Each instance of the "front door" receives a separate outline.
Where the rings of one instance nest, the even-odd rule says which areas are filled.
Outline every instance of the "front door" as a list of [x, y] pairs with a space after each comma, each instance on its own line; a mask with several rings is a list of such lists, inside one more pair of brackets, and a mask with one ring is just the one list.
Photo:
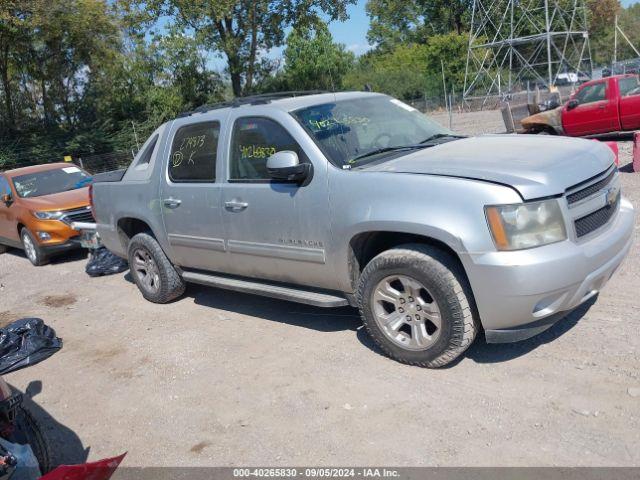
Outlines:
[[[231, 135], [226, 184], [223, 189], [224, 219], [226, 227], [231, 272], [239, 275], [285, 282], [291, 281], [312, 286], [329, 288], [330, 284], [326, 255], [326, 247], [329, 243], [330, 235], [326, 162], [311, 161], [300, 144], [311, 141], [297, 124], [284, 127], [287, 122], [295, 122], [291, 117], [279, 119], [265, 116], [244, 117], [236, 113]], [[266, 167], [267, 158], [277, 151], [295, 151], [301, 162], [313, 162], [314, 171], [311, 180], [303, 184], [280, 182], [270, 179]]]
[[161, 190], [161, 199], [164, 222], [173, 261], [179, 266], [218, 271], [224, 271], [226, 263], [224, 228], [220, 208], [220, 186], [217, 175], [219, 142], [221, 129], [221, 119], [209, 115], [210, 119], [194, 122], [190, 117], [175, 122], [169, 134], [170, 150], [165, 152], [164, 172]]
[[17, 230], [17, 224], [13, 210], [17, 207], [10, 205], [7, 205], [1, 201], [2, 197], [7, 194], [12, 195], [11, 187], [7, 178], [1, 175], [0, 174], [0, 244], [9, 244], [14, 245], [19, 244], [19, 238]]
[[580, 136], [615, 131], [617, 128], [618, 118], [617, 103], [609, 100], [608, 83], [607, 79], [597, 83], [583, 86], [573, 97], [573, 100], [577, 100], [578, 104], [575, 108], [570, 109], [568, 105], [564, 107], [562, 117], [563, 126], [567, 134], [571, 136]]

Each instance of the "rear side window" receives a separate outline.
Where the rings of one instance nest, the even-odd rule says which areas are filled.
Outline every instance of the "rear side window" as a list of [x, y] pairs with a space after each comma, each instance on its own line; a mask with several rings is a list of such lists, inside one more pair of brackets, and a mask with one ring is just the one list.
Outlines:
[[147, 147], [142, 154], [136, 166], [149, 164], [156, 145], [158, 138], [157, 133], [150, 142]]
[[640, 94], [640, 85], [638, 77], [629, 77], [620, 79], [619, 84], [621, 95], [622, 97], [630, 96], [634, 96]]
[[237, 120], [234, 126], [230, 162], [230, 180], [241, 181], [270, 180], [266, 166], [267, 160], [270, 156], [279, 151], [293, 151], [297, 153], [301, 163], [307, 161], [300, 147], [286, 129], [273, 120], [261, 117], [245, 117]]
[[220, 122], [204, 122], [184, 126], [178, 129], [174, 137], [170, 154], [168, 170], [170, 179], [174, 182], [215, 182], [215, 175], [218, 143], [220, 131]]

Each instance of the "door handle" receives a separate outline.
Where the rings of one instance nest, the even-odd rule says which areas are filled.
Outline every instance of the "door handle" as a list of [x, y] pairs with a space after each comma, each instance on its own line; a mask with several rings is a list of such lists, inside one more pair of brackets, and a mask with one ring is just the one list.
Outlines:
[[235, 211], [241, 211], [246, 209], [249, 205], [247, 202], [241, 202], [233, 200], [232, 201], [228, 201], [224, 204], [226, 209], [228, 210]]
[[181, 200], [172, 198], [169, 198], [162, 201], [165, 207], [172, 209], [178, 208], [181, 204]]

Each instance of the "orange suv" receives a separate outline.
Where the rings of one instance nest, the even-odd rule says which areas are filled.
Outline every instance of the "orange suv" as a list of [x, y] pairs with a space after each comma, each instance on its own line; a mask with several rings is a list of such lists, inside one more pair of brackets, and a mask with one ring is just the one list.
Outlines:
[[90, 175], [73, 164], [57, 163], [21, 168], [0, 173], [0, 254], [12, 247], [23, 249], [29, 260], [36, 266], [44, 265], [50, 256], [61, 252], [81, 247], [77, 238], [78, 233], [71, 228], [71, 222], [94, 222], [90, 204], [88, 186], [92, 179]]

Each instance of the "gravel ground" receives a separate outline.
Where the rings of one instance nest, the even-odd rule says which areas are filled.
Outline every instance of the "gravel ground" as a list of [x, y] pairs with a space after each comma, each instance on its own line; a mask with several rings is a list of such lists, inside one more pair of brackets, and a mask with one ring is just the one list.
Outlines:
[[[0, 256], [0, 322], [26, 316], [42, 316], [65, 340], [64, 350], [42, 364], [5, 376], [12, 385], [24, 391], [31, 380], [41, 380], [42, 392], [29, 402], [53, 441], [57, 462], [92, 460], [128, 451], [124, 466], [296, 465], [491, 466], [640, 466], [640, 338], [638, 334], [640, 277], [640, 254], [635, 246], [628, 259], [596, 300], [535, 339], [511, 345], [486, 345], [480, 338], [456, 366], [436, 371], [400, 365], [380, 355], [366, 336], [353, 309], [326, 310], [196, 286], [189, 287], [185, 298], [163, 307], [145, 302], [126, 274], [92, 280], [85, 275], [83, 256], [68, 257], [36, 270], [16, 251]], [[502, 127], [499, 111], [455, 116], [453, 128], [466, 133], [500, 132]], [[640, 175], [623, 173], [624, 191], [637, 207], [640, 203]], [[630, 142], [621, 142], [623, 164], [630, 162]]]

